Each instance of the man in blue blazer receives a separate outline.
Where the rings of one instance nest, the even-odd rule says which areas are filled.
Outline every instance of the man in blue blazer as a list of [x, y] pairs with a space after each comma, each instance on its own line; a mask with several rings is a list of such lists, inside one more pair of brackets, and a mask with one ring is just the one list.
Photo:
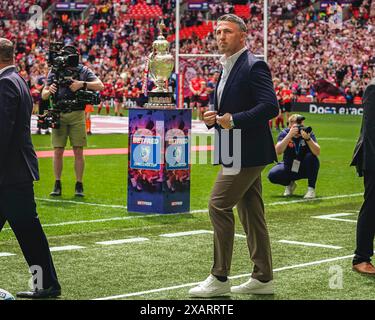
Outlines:
[[18, 74], [14, 65], [14, 47], [12, 42], [0, 37], [0, 151], [0, 232], [7, 220], [15, 234], [25, 258], [33, 275], [34, 283], [32, 291], [18, 293], [17, 297], [30, 298], [43, 298], [56, 297], [61, 294], [61, 290], [51, 256], [48, 243], [39, 220], [34, 199], [33, 181], [39, 179], [38, 164], [37, 158], [31, 141], [30, 122], [33, 105], [29, 89], [25, 81]]
[[[262, 196], [261, 173], [267, 164], [277, 161], [274, 145], [268, 121], [277, 116], [279, 109], [270, 71], [267, 64], [250, 53], [246, 47], [247, 27], [242, 19], [231, 13], [219, 18], [215, 32], [219, 50], [224, 56], [219, 60], [223, 68], [215, 93], [215, 110], [204, 113], [204, 120], [209, 129], [215, 126], [215, 163], [220, 164], [221, 168], [214, 186], [209, 203], [209, 212], [214, 231], [214, 262], [209, 277], [197, 286], [189, 291], [190, 295], [196, 297], [210, 297], [226, 295], [230, 293], [245, 294], [274, 294], [274, 288], [270, 242], [264, 215], [264, 207]], [[254, 265], [250, 280], [238, 286], [231, 287], [228, 277], [230, 273], [235, 230], [233, 209], [235, 205], [245, 232], [251, 259]]]

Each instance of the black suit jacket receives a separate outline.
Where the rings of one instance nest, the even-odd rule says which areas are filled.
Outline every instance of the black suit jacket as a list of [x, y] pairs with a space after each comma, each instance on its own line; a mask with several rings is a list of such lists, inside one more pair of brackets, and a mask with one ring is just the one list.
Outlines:
[[[233, 67], [225, 85], [222, 95], [219, 109], [217, 98], [217, 87], [215, 93], [215, 109], [221, 115], [228, 113], [232, 113], [235, 129], [240, 129], [241, 143], [241, 167], [249, 167], [266, 165], [277, 160], [274, 144], [269, 124], [269, 120], [275, 117], [279, 114], [279, 107], [272, 80], [271, 73], [267, 64], [253, 55], [249, 51], [245, 51], [240, 56]], [[225, 166], [231, 167], [232, 165], [222, 157], [227, 151], [223, 141], [222, 128], [216, 124], [215, 127], [215, 164], [219, 163]], [[233, 147], [233, 130], [229, 130], [229, 154], [237, 153]]]
[[364, 171], [375, 171], [375, 79], [373, 79], [364, 92], [363, 101], [364, 112], [363, 114], [361, 130], [359, 138], [355, 148], [353, 157], [351, 165], [357, 167], [357, 171], [360, 176], [362, 176]]
[[33, 104], [29, 89], [23, 78], [18, 75], [15, 68], [11, 68], [0, 74], [0, 187], [27, 182], [39, 179], [38, 164], [37, 158], [31, 140], [30, 123]]

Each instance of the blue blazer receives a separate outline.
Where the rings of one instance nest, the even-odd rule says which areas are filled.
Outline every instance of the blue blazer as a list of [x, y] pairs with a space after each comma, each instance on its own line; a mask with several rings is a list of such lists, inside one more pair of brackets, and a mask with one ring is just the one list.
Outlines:
[[359, 176], [363, 176], [364, 171], [371, 171], [375, 172], [375, 79], [373, 79], [366, 89], [363, 96], [363, 105], [364, 109], [362, 121], [361, 131], [355, 148], [351, 165], [356, 166]]
[[[240, 56], [233, 67], [224, 88], [219, 109], [217, 98], [217, 87], [215, 93], [215, 101], [214, 106], [216, 111], [221, 115], [228, 113], [232, 114], [235, 127], [234, 129], [240, 129], [241, 143], [241, 167], [250, 167], [267, 165], [277, 160], [273, 139], [269, 125], [269, 121], [279, 114], [279, 107], [272, 80], [271, 73], [267, 64], [262, 60], [258, 59], [248, 51], [244, 51]], [[222, 134], [223, 130], [217, 123], [215, 126], [215, 164], [221, 163], [228, 168], [233, 165], [221, 156], [226, 153], [228, 148], [231, 156], [237, 150], [233, 148], [233, 129], [229, 130], [229, 146], [227, 146]]]
[[15, 68], [11, 68], [0, 74], [0, 187], [16, 184], [29, 182], [39, 179], [38, 164], [37, 157], [34, 150], [31, 139], [30, 123], [33, 104], [29, 89], [23, 78], [19, 76]]

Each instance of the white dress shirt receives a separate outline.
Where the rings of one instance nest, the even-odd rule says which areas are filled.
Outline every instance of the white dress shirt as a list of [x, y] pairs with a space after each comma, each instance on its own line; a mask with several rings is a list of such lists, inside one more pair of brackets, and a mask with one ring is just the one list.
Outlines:
[[244, 47], [236, 53], [229, 57], [225, 57], [225, 55], [220, 58], [220, 63], [222, 64], [223, 70], [220, 81], [218, 85], [217, 94], [218, 102], [218, 106], [220, 110], [220, 105], [223, 92], [228, 78], [233, 67], [240, 56], [241, 54], [247, 50], [247, 47]]

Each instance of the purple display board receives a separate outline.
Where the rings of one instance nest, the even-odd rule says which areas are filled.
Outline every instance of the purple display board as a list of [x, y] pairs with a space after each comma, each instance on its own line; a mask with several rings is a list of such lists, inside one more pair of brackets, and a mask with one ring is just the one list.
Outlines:
[[208, 1], [200, 0], [188, 0], [188, 9], [191, 10], [202, 10], [200, 11], [208, 10]]
[[64, 2], [62, 3], [56, 3], [55, 6], [55, 11], [82, 11], [86, 10], [89, 6], [89, 4], [87, 3], [82, 3], [68, 2]]
[[167, 110], [134, 108], [129, 110], [129, 136], [128, 185], [127, 207], [129, 212], [154, 213], [169, 213], [190, 212], [190, 137], [192, 113], [190, 109], [177, 109]]

